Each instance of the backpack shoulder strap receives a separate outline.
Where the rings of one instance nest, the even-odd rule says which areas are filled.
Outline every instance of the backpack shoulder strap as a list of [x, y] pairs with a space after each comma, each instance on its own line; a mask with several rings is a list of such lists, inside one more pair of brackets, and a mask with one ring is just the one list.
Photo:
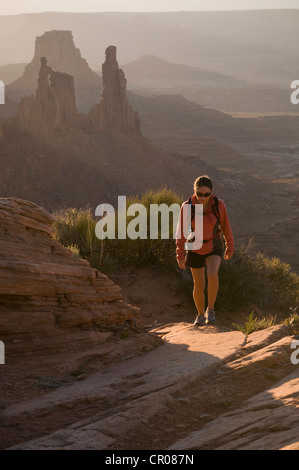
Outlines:
[[219, 207], [218, 198], [216, 196], [212, 196], [214, 197], [214, 203], [212, 207], [213, 214], [214, 214], [217, 219], [219, 224], [220, 224], [220, 216]]
[[[219, 225], [220, 223], [220, 216], [218, 198], [215, 196], [213, 196], [214, 200], [214, 204], [212, 206], [212, 211], [215, 216], [217, 218]], [[191, 196], [188, 201], [188, 205], [189, 203], [191, 206], [191, 220], [192, 222], [195, 216], [195, 207], [196, 206], [192, 205], [192, 201]]]
[[195, 216], [195, 207], [196, 206], [192, 205], [192, 198], [190, 197], [188, 201], [188, 205], [189, 203], [191, 207], [191, 222], [192, 222]]

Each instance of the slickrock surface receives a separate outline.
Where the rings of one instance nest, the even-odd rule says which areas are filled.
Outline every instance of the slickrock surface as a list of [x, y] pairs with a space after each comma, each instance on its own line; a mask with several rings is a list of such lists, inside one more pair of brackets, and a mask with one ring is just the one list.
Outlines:
[[54, 218], [42, 208], [30, 202], [14, 198], [1, 198], [0, 203], [0, 323], [1, 340], [6, 344], [6, 353], [9, 357], [17, 355], [23, 356], [36, 354], [41, 355], [85, 348], [103, 342], [109, 333], [96, 331], [102, 328], [117, 325], [122, 325], [126, 322], [138, 321], [138, 309], [124, 302], [120, 289], [105, 275], [90, 266], [87, 261], [73, 257], [72, 252], [51, 237]]
[[97, 404], [98, 412], [92, 417], [43, 438], [22, 444], [16, 447], [22, 449], [105, 449], [114, 444], [116, 449], [122, 437], [141, 423], [147, 420], [156, 413], [167, 410], [172, 406], [174, 401], [172, 395], [179, 390], [183, 389], [199, 378], [212, 371], [231, 355], [239, 349], [244, 341], [244, 335], [237, 331], [212, 334], [201, 333], [191, 325], [183, 323], [175, 327], [172, 335], [166, 337], [167, 343], [143, 356], [130, 359], [124, 364], [118, 364], [100, 373], [96, 373], [81, 382], [65, 387], [37, 399], [7, 408], [4, 412], [6, 419], [26, 413], [25, 415], [46, 414], [84, 403]]
[[88, 377], [83, 381], [60, 389], [36, 399], [11, 406], [2, 411], [3, 418], [12, 424], [19, 418], [29, 416], [35, 421], [44, 416], [48, 417], [66, 414], [70, 410], [85, 406], [96, 410], [93, 415], [62, 428], [53, 433], [10, 447], [14, 449], [112, 449], [116, 450], [125, 449], [282, 449], [287, 448], [298, 449], [298, 368], [289, 361], [291, 338], [288, 328], [277, 325], [255, 335], [255, 346], [251, 345], [251, 353], [246, 349], [247, 337], [239, 331], [222, 331], [218, 327], [198, 328], [185, 322], [165, 326], [163, 346], [140, 357], [135, 357]]
[[299, 450], [299, 443], [298, 439], [299, 433], [299, 381], [298, 372], [296, 371], [280, 383], [254, 397], [246, 402], [243, 407], [221, 416], [198, 431], [172, 445], [171, 449], [179, 450], [183, 449], [243, 450], [269, 450], [288, 449]]

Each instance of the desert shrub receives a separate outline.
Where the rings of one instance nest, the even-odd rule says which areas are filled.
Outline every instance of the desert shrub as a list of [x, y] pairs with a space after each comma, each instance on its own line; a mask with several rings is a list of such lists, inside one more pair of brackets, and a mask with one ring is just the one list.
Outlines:
[[80, 250], [78, 246], [76, 245], [71, 245], [66, 247], [71, 250], [72, 253], [75, 258], [82, 258], [80, 254]]
[[[147, 239], [117, 239], [117, 213], [115, 219], [115, 228], [116, 236], [115, 240], [108, 239], [100, 240], [95, 236], [95, 229], [97, 221], [90, 210], [67, 209], [55, 213], [56, 221], [54, 225], [55, 237], [64, 245], [71, 248], [76, 256], [81, 256], [88, 260], [92, 266], [105, 273], [126, 265], [143, 266], [151, 264], [162, 265], [175, 270], [183, 290], [192, 298], [193, 285], [190, 270], [182, 271], [177, 267], [175, 252], [175, 241], [173, 237], [173, 218], [171, 212], [169, 219], [169, 239], [161, 239], [161, 220], [158, 225], [158, 239], [150, 239], [149, 235], [150, 225], [150, 204], [182, 204], [183, 198], [167, 188], [163, 188], [157, 191], [147, 191], [143, 196], [134, 196], [127, 198], [127, 207], [134, 203], [143, 204], [147, 210]], [[222, 261], [219, 272], [220, 284], [216, 307], [230, 312], [242, 310], [247, 312], [253, 309], [260, 309], [264, 311], [272, 311], [283, 310], [287, 317], [290, 307], [295, 308], [299, 302], [299, 276], [291, 270], [291, 266], [275, 257], [271, 258], [251, 248], [250, 245], [237, 247], [233, 257], [230, 261]], [[126, 227], [134, 217], [126, 217]]]
[[90, 209], [85, 210], [73, 208], [69, 208], [55, 212], [54, 215], [56, 219], [54, 226], [54, 237], [60, 241], [64, 246], [77, 246], [82, 253], [89, 250], [98, 243], [95, 235], [95, 221]]
[[244, 325], [241, 325], [233, 323], [233, 327], [242, 332], [248, 335], [256, 331], [264, 329], [272, 326], [275, 325], [276, 321], [276, 316], [269, 315], [265, 317], [266, 316], [259, 318], [260, 317], [255, 315], [254, 311], [252, 311], [249, 316], [247, 320], [245, 321]]
[[[161, 239], [161, 217], [158, 218], [158, 224], [157, 239], [150, 239], [150, 205], [155, 204], [159, 205], [164, 204], [168, 206], [175, 204], [181, 205], [183, 201], [175, 192], [166, 188], [162, 188], [157, 191], [148, 190], [143, 196], [132, 196], [127, 198], [126, 202], [127, 206], [134, 204], [142, 204], [147, 209], [147, 238], [133, 240], [129, 238], [122, 239], [118, 239], [118, 212], [115, 213], [115, 239], [107, 239], [101, 240], [96, 237], [95, 231], [97, 220], [92, 214], [90, 209], [86, 210], [71, 208], [64, 210], [57, 211], [53, 214], [56, 219], [54, 226], [54, 237], [67, 247], [76, 247], [76, 253], [88, 260], [92, 266], [107, 272], [122, 265], [132, 264], [136, 266], [167, 263], [175, 267], [176, 261], [173, 255], [175, 247], [173, 220], [173, 215], [170, 211], [169, 218], [169, 239]], [[126, 228], [136, 216], [126, 216]]]
[[[183, 201], [182, 197], [178, 196], [175, 192], [166, 188], [163, 188], [157, 191], [150, 190], [140, 197], [134, 196], [127, 199], [127, 207], [132, 204], [141, 204], [147, 209], [147, 238], [132, 240], [128, 238], [125, 240], [118, 240], [116, 244], [118, 248], [117, 253], [119, 257], [127, 262], [131, 262], [138, 265], [158, 264], [169, 263], [175, 265], [173, 255], [175, 247], [175, 242], [174, 238], [175, 232], [173, 225], [176, 227], [177, 220], [174, 221], [172, 212], [169, 212], [169, 222], [168, 227], [169, 237], [166, 239], [161, 239], [162, 228], [161, 223], [161, 216], [158, 217], [158, 222], [157, 239], [150, 239], [150, 228], [151, 224], [150, 217], [150, 205], [156, 204], [159, 206], [163, 204], [169, 207], [173, 204], [177, 204], [181, 205]], [[132, 217], [127, 217], [127, 225], [134, 218]]]
[[99, 267], [101, 252], [101, 245], [100, 241], [95, 234], [95, 230], [96, 222], [92, 214], [90, 209], [83, 210], [83, 209], [69, 208], [54, 212], [55, 221], [54, 224], [54, 238], [61, 242], [65, 246], [72, 250], [74, 256], [85, 258], [95, 267]]
[[220, 287], [217, 301], [221, 308], [230, 310], [231, 311], [241, 309], [245, 307], [257, 307], [263, 310], [277, 310], [284, 309], [285, 313], [292, 307], [298, 306], [299, 298], [299, 276], [291, 270], [291, 266], [275, 257], [269, 257], [260, 252], [250, 252], [250, 250], [243, 245], [236, 249], [232, 259], [228, 262], [222, 262], [219, 272]]

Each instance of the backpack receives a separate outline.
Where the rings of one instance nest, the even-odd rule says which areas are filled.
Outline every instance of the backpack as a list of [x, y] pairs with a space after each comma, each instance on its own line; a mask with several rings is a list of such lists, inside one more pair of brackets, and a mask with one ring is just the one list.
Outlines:
[[[220, 222], [220, 214], [219, 209], [218, 198], [215, 196], [213, 196], [214, 200], [214, 204], [212, 206], [212, 211], [214, 215], [217, 219], [218, 223], [218, 230], [214, 236], [210, 239], [214, 239], [217, 235], [221, 233]], [[195, 205], [192, 205], [192, 201], [191, 196], [188, 201], [188, 202], [191, 206], [191, 214], [190, 229], [193, 220], [195, 216]], [[203, 243], [206, 243], [210, 240], [203, 240]], [[191, 242], [194, 240], [190, 240]], [[192, 233], [192, 228], [191, 231]]]

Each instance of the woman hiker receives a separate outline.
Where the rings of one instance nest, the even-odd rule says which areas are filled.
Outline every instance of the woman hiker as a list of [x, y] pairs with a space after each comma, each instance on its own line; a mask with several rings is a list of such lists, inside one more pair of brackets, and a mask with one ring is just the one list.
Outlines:
[[[197, 310], [197, 315], [194, 325], [199, 326], [206, 324], [214, 324], [216, 320], [214, 307], [219, 287], [218, 272], [223, 254], [224, 248], [222, 239], [220, 234], [222, 230], [225, 242], [224, 260], [230, 260], [234, 251], [234, 240], [224, 201], [220, 200], [212, 193], [213, 185], [212, 179], [205, 175], [197, 178], [194, 183], [194, 193], [189, 200], [185, 201], [181, 207], [180, 218], [181, 223], [178, 225], [178, 229], [181, 233], [177, 232], [176, 245], [176, 254], [178, 265], [182, 269], [189, 265], [193, 278], [194, 284], [193, 295], [195, 306]], [[188, 240], [184, 237], [183, 222], [183, 206], [190, 203], [191, 215], [191, 224], [192, 232], [194, 232], [194, 225], [195, 204], [203, 204], [203, 242], [200, 249], [188, 250], [185, 255], [184, 243]], [[208, 289], [208, 305], [205, 311], [205, 266], [207, 267]]]

